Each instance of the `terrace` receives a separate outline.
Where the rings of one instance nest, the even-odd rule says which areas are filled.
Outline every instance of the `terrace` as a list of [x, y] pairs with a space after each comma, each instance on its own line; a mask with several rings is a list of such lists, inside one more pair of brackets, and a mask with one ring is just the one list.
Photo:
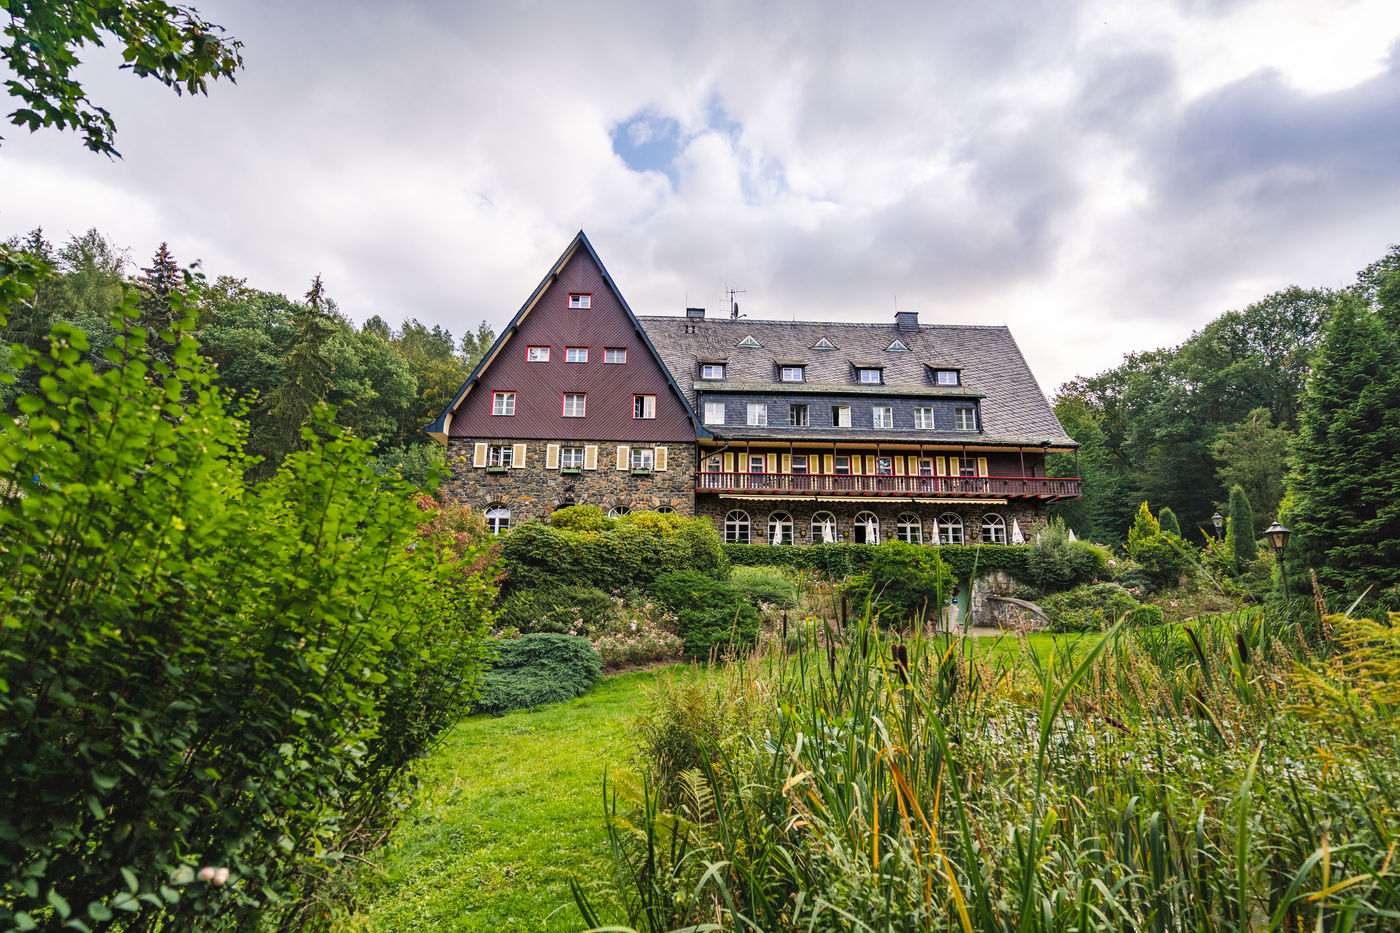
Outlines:
[[1013, 476], [958, 476], [772, 473], [764, 472], [701, 472], [696, 473], [696, 493], [792, 494], [839, 497], [848, 495], [905, 497], [914, 496], [945, 498], [1035, 498], [1051, 500], [1078, 498], [1081, 494], [1081, 479]]

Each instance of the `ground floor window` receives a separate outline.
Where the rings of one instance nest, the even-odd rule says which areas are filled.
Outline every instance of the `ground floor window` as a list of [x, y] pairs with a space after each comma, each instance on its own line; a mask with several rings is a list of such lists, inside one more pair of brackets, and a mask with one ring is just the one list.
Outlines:
[[994, 544], [1007, 544], [1007, 530], [1005, 521], [1001, 516], [994, 513], [989, 513], [983, 517], [982, 529], [983, 543]]
[[655, 452], [653, 448], [643, 448], [633, 447], [630, 456], [630, 463], [631, 469], [636, 470], [643, 469], [650, 470], [654, 468], [654, 460]]
[[872, 513], [868, 511], [862, 511], [855, 516], [854, 523], [854, 534], [853, 539], [855, 543], [876, 544], [880, 543], [880, 527], [878, 518]]
[[485, 511], [485, 518], [489, 533], [495, 535], [503, 533], [509, 528], [510, 520], [510, 509], [498, 505], [490, 507]]
[[631, 510], [625, 506], [615, 506], [609, 510], [608, 515], [611, 518], [619, 518], [629, 514]]
[[655, 511], [661, 514], [670, 514], [675, 513], [676, 510], [672, 507], [667, 505], [663, 505], [658, 507]]
[[937, 519], [938, 537], [940, 544], [955, 544], [960, 545], [964, 543], [964, 529], [960, 517], [952, 513], [945, 513]]
[[834, 514], [824, 511], [814, 514], [811, 520], [811, 534], [813, 543], [835, 543], [837, 539], [836, 534], [836, 520]]
[[793, 544], [794, 528], [794, 523], [791, 515], [785, 512], [774, 512], [769, 515], [768, 531], [770, 543], [775, 545], [784, 544]]
[[561, 468], [568, 469], [581, 469], [584, 464], [584, 448], [581, 446], [566, 446], [561, 449]]
[[908, 512], [899, 514], [897, 521], [897, 533], [899, 540], [912, 544], [922, 544], [922, 531], [921, 522], [918, 516]]
[[512, 467], [513, 449], [511, 445], [493, 445], [489, 447], [488, 467]]
[[742, 543], [746, 544], [750, 542], [750, 521], [747, 513], [740, 510], [732, 510], [725, 515], [723, 534], [725, 543]]

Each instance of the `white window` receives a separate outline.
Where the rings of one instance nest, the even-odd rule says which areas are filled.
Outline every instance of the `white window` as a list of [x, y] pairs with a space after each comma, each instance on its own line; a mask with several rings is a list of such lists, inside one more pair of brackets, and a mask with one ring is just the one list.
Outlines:
[[975, 409], [971, 407], [959, 407], [955, 409], [955, 419], [956, 429], [960, 431], [976, 431], [976, 424]]
[[878, 457], [876, 460], [876, 474], [885, 476], [892, 475], [892, 463], [891, 458], [885, 457]]
[[605, 351], [605, 364], [625, 364], [627, 361], [627, 348], [607, 348]]
[[874, 428], [893, 428], [892, 408], [888, 406], [872, 406], [872, 423]]
[[747, 425], [752, 426], [766, 426], [768, 422], [767, 419], [767, 407], [765, 403], [748, 403], [747, 408]]
[[609, 510], [608, 517], [613, 518], [620, 518], [629, 514], [631, 510], [626, 506], [615, 506]]
[[770, 513], [768, 527], [769, 543], [774, 545], [793, 544], [795, 526], [791, 514], [784, 512]]
[[591, 294], [574, 293], [569, 295], [569, 302], [568, 307], [576, 309], [587, 309], [591, 308]]
[[586, 363], [588, 360], [588, 348], [570, 347], [566, 349], [566, 363]]
[[833, 543], [837, 542], [836, 531], [836, 518], [831, 512], [818, 512], [811, 517], [811, 534], [813, 543]]
[[880, 543], [880, 528], [878, 519], [872, 512], [864, 511], [857, 514], [854, 519], [853, 536], [854, 543], [875, 544]]
[[491, 534], [496, 535], [503, 533], [509, 528], [510, 518], [510, 512], [508, 508], [495, 506], [487, 509], [485, 513], [485, 518], [488, 530]]
[[722, 467], [721, 458], [717, 456], [712, 456], [707, 459], [705, 469], [709, 472], [713, 472], [717, 473], [722, 471]]
[[507, 416], [513, 416], [515, 412], [516, 392], [494, 392], [492, 399], [492, 415]]
[[548, 362], [550, 359], [550, 352], [551, 348], [547, 346], [532, 346], [527, 349], [527, 362]]
[[919, 476], [934, 476], [934, 464], [932, 458], [920, 458], [918, 468]]
[[563, 395], [562, 414], [565, 417], [584, 417], [586, 408], [586, 393], [575, 394], [571, 393], [567, 393]]
[[983, 517], [982, 528], [983, 542], [991, 544], [1007, 544], [1006, 524], [1001, 516], [994, 513], [989, 513]]
[[838, 455], [834, 457], [834, 469], [835, 475], [850, 475], [851, 471], [850, 458], [848, 455]]
[[725, 377], [725, 366], [722, 364], [703, 364], [701, 368], [701, 378], [705, 380], [723, 380]]
[[584, 448], [580, 446], [566, 446], [561, 449], [561, 468], [570, 469], [581, 469], [584, 464]]
[[832, 427], [851, 427], [850, 405], [837, 405], [832, 407]]
[[934, 429], [935, 425], [934, 409], [929, 407], [919, 407], [915, 409], [915, 425], [916, 429]]
[[727, 513], [725, 517], [723, 534], [725, 543], [742, 543], [746, 544], [750, 542], [750, 523], [748, 514], [740, 510], [735, 510]]
[[676, 510], [672, 507], [668, 505], [663, 505], [656, 508], [655, 511], [659, 514], [676, 514]]
[[487, 467], [503, 467], [508, 468], [513, 465], [513, 449], [511, 445], [493, 445], [489, 447]]
[[882, 370], [877, 368], [857, 368], [858, 381], [863, 384], [880, 384], [882, 381]]
[[899, 540], [912, 544], [922, 544], [922, 532], [921, 521], [917, 515], [908, 512], [899, 514], [897, 521], [897, 535]]
[[808, 459], [807, 455], [791, 455], [790, 471], [794, 474], [806, 474], [808, 471]]
[[656, 396], [652, 395], [633, 395], [633, 415], [634, 419], [655, 419]]
[[955, 386], [960, 384], [960, 375], [958, 370], [938, 370], [936, 374], [936, 381], [939, 386]]
[[654, 449], [633, 447], [630, 454], [630, 467], [634, 470], [650, 470], [654, 469]]
[[789, 406], [789, 426], [806, 427], [810, 424], [808, 404], [793, 404]]
[[765, 456], [761, 454], [755, 454], [749, 456], [749, 472], [760, 474], [766, 472], [766, 463]]
[[802, 366], [783, 366], [780, 372], [780, 380], [786, 382], [800, 382], [804, 381], [805, 373], [805, 368]]
[[977, 475], [976, 462], [973, 458], [962, 458], [957, 460], [959, 467], [959, 475], [963, 477], [973, 477]]
[[708, 401], [704, 403], [704, 423], [708, 425], [723, 425], [725, 422], [725, 402], [716, 402]]
[[964, 543], [964, 536], [963, 525], [960, 517], [953, 513], [945, 513], [937, 519], [939, 544], [960, 545]]

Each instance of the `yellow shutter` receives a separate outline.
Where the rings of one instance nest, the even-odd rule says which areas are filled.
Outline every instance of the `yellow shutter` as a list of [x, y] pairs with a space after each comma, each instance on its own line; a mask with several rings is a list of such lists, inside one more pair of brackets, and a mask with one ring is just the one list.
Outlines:
[[892, 469], [893, 475], [905, 475], [905, 456], [896, 456], [892, 458]]
[[872, 455], [868, 455], [865, 457], [866, 467], [865, 472], [873, 476], [876, 472], [876, 457]]
[[488, 446], [486, 443], [476, 443], [474, 446], [474, 458], [473, 465], [478, 468], [487, 466]]
[[513, 444], [512, 467], [517, 469], [524, 468], [527, 454], [527, 445], [523, 444]]
[[791, 473], [791, 456], [788, 454], [781, 454], [781, 473]]
[[658, 471], [667, 471], [667, 447], [663, 446], [655, 447], [654, 462], [654, 468]]
[[768, 473], [778, 473], [778, 455], [775, 453], [770, 453], [765, 456], [766, 464], [765, 468]]
[[854, 475], [859, 475], [863, 473], [862, 464], [862, 459], [860, 455], [850, 455], [851, 473]]
[[560, 462], [560, 444], [546, 444], [546, 458], [545, 469], [558, 469]]
[[723, 456], [723, 472], [730, 473], [735, 472], [734, 467], [734, 453], [725, 453]]
[[935, 471], [936, 475], [941, 476], [947, 475], [946, 462], [946, 458], [942, 456], [933, 457]]
[[597, 445], [585, 445], [584, 468], [590, 470], [596, 470], [598, 467], [598, 451], [599, 449]]
[[985, 477], [989, 476], [987, 458], [983, 457], [979, 457], [977, 460], [978, 475], [981, 477]]
[[823, 467], [822, 472], [829, 475], [834, 473], [834, 455], [823, 455], [822, 457]]
[[616, 470], [627, 470], [630, 466], [630, 446], [624, 445], [619, 445], [616, 449]]

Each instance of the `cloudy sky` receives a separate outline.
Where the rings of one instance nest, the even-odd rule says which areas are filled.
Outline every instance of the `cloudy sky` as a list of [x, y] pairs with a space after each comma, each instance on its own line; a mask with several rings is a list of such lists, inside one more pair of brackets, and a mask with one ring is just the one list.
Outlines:
[[192, 0], [201, 13], [245, 42], [245, 71], [194, 100], [117, 71], [111, 52], [84, 53], [86, 87], [117, 119], [120, 162], [87, 153], [76, 135], [6, 128], [0, 154], [0, 238], [41, 225], [54, 241], [96, 226], [143, 264], [160, 240], [210, 274], [246, 276], [252, 286], [299, 296], [317, 272], [349, 317], [417, 318], [463, 332], [484, 318], [499, 330], [581, 227], [638, 313], [678, 313], [688, 304], [720, 311], [726, 285], [742, 289], [741, 311], [762, 318], [889, 320], [895, 309], [919, 311], [923, 322], [1008, 323], [1048, 394], [1066, 379], [1114, 366], [1126, 351], [1178, 343], [1214, 316], [1290, 284], [1338, 286], [1400, 239], [1400, 4], [1393, 0], [1130, 0], [963, 2], [415, 2]]

